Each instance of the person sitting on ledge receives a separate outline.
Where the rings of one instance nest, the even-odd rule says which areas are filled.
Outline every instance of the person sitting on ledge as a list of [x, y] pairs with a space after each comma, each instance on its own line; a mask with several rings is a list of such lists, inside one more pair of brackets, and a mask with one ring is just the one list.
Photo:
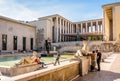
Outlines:
[[38, 59], [37, 56], [34, 60], [34, 62], [35, 62], [42, 65], [43, 68], [45, 64], [45, 63], [41, 61], [41, 55]]

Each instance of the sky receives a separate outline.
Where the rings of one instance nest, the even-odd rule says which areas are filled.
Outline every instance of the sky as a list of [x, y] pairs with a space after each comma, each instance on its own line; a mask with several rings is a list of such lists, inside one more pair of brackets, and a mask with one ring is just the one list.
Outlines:
[[120, 0], [0, 0], [0, 16], [3, 16], [18, 20], [29, 21], [36, 20], [41, 17], [47, 16], [55, 14], [58, 14], [69, 20], [73, 22], [83, 21], [85, 20], [98, 19], [103, 17], [102, 6], [102, 5], [118, 2], [120, 2]]

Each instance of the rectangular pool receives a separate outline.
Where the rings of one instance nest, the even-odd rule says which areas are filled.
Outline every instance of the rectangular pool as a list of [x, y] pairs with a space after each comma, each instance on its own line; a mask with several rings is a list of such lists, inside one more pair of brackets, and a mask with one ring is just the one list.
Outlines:
[[[0, 60], [0, 66], [14, 66], [14, 64], [19, 62], [20, 60], [21, 59], [27, 57], [32, 57], [30, 56], [4, 56], [6, 57], [1, 57]], [[54, 63], [55, 61], [55, 56], [53, 57], [42, 57], [42, 61], [46, 63], [44, 64]], [[60, 61], [67, 60], [73, 57], [73, 55], [62, 55], [61, 54]]]

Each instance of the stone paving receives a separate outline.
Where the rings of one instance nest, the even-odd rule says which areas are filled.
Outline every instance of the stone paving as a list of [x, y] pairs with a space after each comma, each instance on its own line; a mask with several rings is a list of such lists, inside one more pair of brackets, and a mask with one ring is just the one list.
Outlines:
[[101, 65], [101, 70], [99, 73], [98, 71], [92, 72], [88, 72], [90, 73], [85, 76], [81, 77], [81, 76], [74, 80], [72, 81], [120, 81], [120, 54], [114, 54], [112, 55], [106, 59], [105, 58], [105, 62], [102, 62]]

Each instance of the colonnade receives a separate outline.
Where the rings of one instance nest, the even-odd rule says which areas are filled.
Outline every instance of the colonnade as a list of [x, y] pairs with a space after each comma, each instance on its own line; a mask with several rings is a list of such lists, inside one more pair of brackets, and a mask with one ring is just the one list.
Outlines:
[[57, 42], [73, 41], [75, 41], [76, 36], [77, 32], [79, 35], [89, 34], [93, 33], [91, 34], [102, 34], [103, 30], [102, 23], [102, 19], [88, 21], [82, 22], [72, 22], [60, 16], [54, 16], [56, 17], [51, 17], [51, 32], [52, 30], [51, 35], [51, 37], [52, 41], [56, 43]]
[[92, 21], [79, 22], [75, 23], [76, 25], [76, 32], [79, 32], [80, 34], [91, 33], [97, 32], [98, 33], [102, 33], [103, 32], [102, 19], [98, 19], [100, 20], [93, 20], [95, 21], [91, 20]]

